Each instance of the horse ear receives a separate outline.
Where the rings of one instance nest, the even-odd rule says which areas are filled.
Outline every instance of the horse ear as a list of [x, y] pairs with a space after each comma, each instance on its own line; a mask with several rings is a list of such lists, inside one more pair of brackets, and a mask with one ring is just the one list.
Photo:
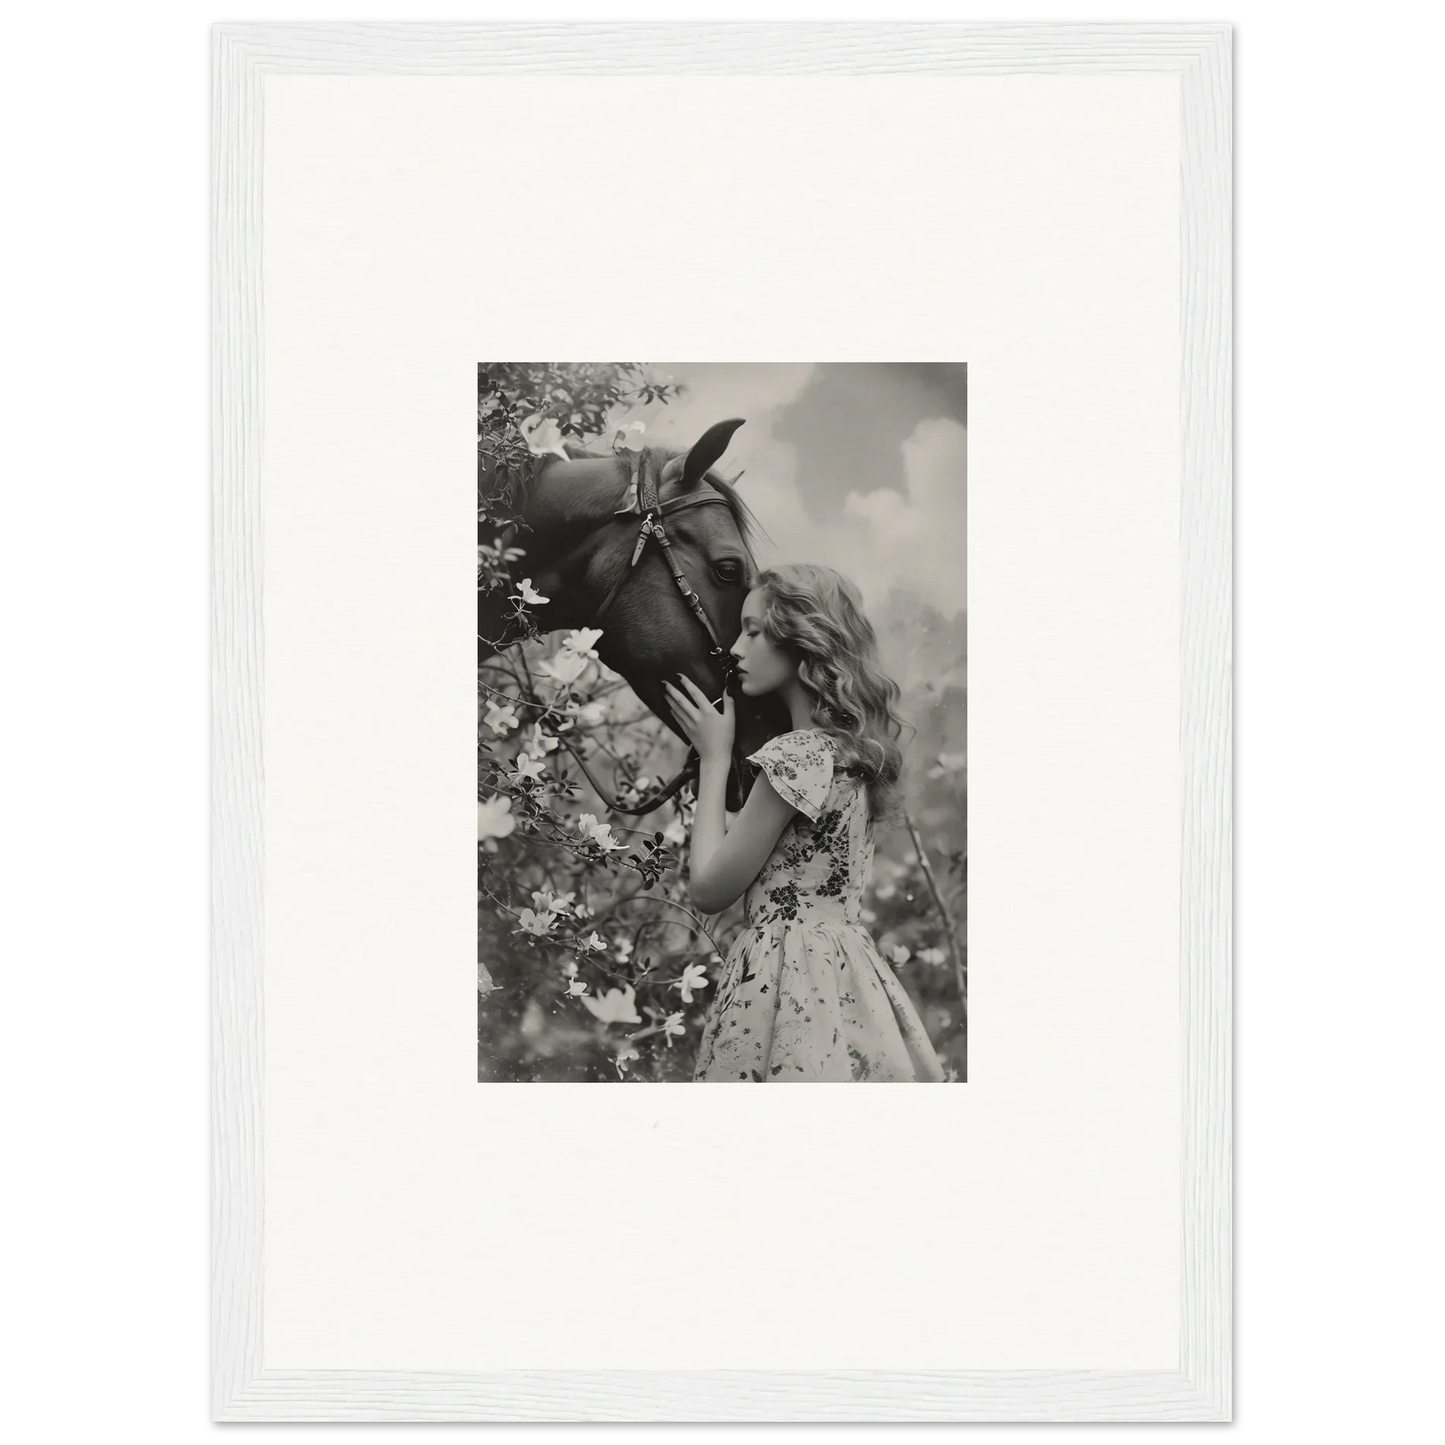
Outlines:
[[697, 486], [708, 471], [723, 455], [734, 432], [744, 424], [744, 419], [736, 418], [720, 422], [707, 429], [688, 452], [684, 465], [679, 491], [686, 492]]

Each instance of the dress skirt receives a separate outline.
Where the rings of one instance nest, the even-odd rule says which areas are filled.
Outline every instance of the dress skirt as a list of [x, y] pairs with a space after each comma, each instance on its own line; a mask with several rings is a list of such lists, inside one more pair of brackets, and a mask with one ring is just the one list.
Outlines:
[[694, 1077], [699, 1082], [943, 1082], [944, 1073], [912, 1001], [862, 924], [811, 917], [774, 921], [745, 929], [731, 947], [705, 1026]]

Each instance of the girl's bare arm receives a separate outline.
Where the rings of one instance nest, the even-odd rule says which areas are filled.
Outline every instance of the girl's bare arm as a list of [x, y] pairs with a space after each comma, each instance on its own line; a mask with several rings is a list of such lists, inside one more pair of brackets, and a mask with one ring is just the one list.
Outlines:
[[694, 905], [706, 913], [720, 913], [743, 895], [762, 869], [796, 809], [779, 797], [764, 773], [757, 778], [737, 819], [728, 827], [724, 807], [728, 768], [726, 759], [703, 761], [690, 855], [689, 892]]

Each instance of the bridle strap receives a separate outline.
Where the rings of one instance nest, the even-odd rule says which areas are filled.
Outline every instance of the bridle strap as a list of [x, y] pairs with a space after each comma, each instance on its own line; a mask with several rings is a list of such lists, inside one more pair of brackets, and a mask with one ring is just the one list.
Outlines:
[[[644, 452], [633, 453], [628, 502], [616, 515], [642, 515], [631, 557], [587, 625], [594, 628], [611, 606], [641, 561], [649, 541], [656, 540], [678, 591], [710, 640], [709, 654], [722, 671], [725, 687], [735, 668], [735, 661], [721, 641], [698, 596], [683, 572], [661, 518], [688, 507], [709, 504], [727, 505], [725, 499], [714, 490], [696, 491], [664, 503], [659, 500], [657, 484], [652, 468], [644, 464]], [[647, 814], [677, 794], [688, 781], [699, 774], [699, 761], [692, 753], [681, 771], [655, 794], [644, 798], [639, 805], [624, 806], [614, 800], [607, 803], [611, 810], [627, 815]], [[591, 785], [605, 802], [608, 798], [571, 746], [569, 748]]]
[[723, 645], [700, 600], [682, 570], [661, 518], [692, 506], [711, 504], [726, 505], [725, 498], [711, 489], [688, 494], [664, 503], [659, 501], [656, 480], [650, 468], [644, 466], [643, 452], [633, 454], [628, 505], [618, 511], [617, 515], [630, 515], [640, 512], [642, 516], [631, 557], [587, 625], [592, 628], [608, 610], [642, 559], [649, 540], [657, 540], [676, 587], [709, 639], [713, 658], [722, 668], [725, 679], [730, 676], [734, 665], [731, 655]]

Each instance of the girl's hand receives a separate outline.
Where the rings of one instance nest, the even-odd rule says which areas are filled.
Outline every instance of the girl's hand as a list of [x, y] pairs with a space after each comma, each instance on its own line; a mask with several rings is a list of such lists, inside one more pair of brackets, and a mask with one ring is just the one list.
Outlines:
[[664, 683], [670, 710], [702, 761], [729, 759], [732, 751], [735, 729], [734, 706], [732, 696], [725, 691], [721, 713], [690, 679], [680, 678], [686, 693], [669, 683]]

